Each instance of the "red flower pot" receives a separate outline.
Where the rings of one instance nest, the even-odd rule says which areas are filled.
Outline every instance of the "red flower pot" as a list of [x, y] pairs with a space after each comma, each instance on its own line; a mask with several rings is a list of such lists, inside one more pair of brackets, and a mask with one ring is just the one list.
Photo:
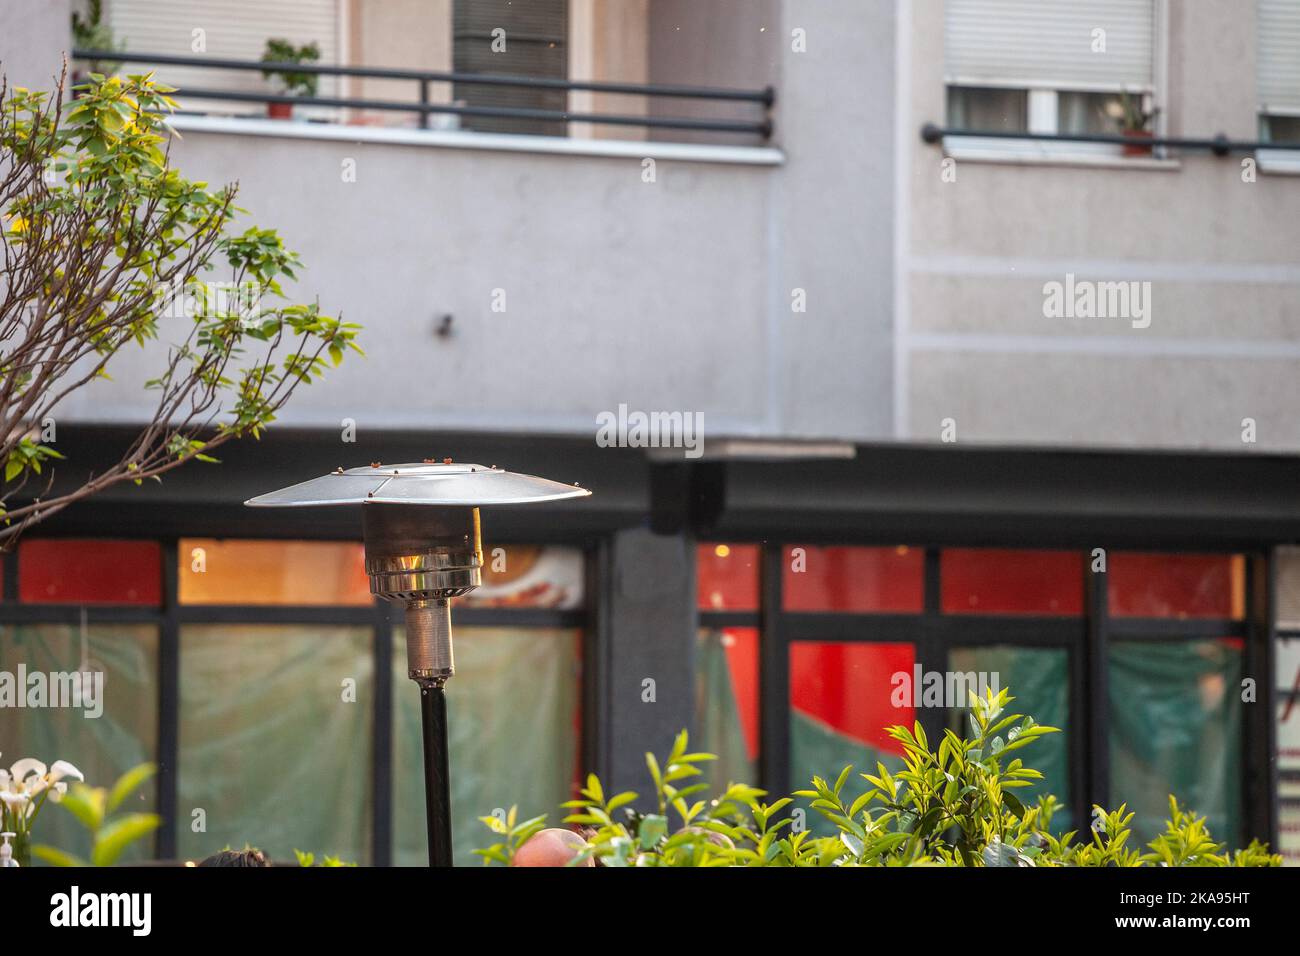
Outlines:
[[289, 102], [270, 102], [268, 105], [268, 116], [273, 119], [288, 119], [292, 118], [293, 110], [293, 104]]
[[[1125, 143], [1122, 147], [1122, 154], [1127, 157], [1152, 156], [1153, 146], [1139, 143]], [[1126, 138], [1139, 139], [1153, 139], [1155, 134], [1150, 130], [1125, 130], [1123, 134]]]

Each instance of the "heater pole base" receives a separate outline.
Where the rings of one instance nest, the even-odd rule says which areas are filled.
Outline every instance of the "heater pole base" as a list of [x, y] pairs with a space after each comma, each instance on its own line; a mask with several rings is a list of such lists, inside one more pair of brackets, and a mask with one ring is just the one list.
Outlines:
[[442, 683], [420, 681], [428, 839], [430, 867], [452, 867], [452, 847], [446, 698]]

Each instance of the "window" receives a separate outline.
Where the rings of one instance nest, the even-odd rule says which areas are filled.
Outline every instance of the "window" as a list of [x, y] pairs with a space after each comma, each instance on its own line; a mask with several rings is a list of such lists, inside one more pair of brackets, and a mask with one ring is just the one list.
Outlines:
[[1136, 844], [1145, 844], [1163, 831], [1171, 793], [1184, 805], [1207, 817], [1209, 832], [1232, 848], [1242, 845], [1241, 800], [1242, 641], [1226, 639], [1207, 641], [1112, 641], [1108, 652], [1111, 786], [1110, 809], [1124, 802], [1135, 815], [1132, 825]]
[[696, 675], [698, 739], [693, 749], [716, 754], [719, 760], [702, 767], [705, 776], [719, 789], [729, 782], [752, 782], [758, 779], [759, 733], [759, 630], [753, 627], [702, 628], [697, 637]]
[[361, 544], [348, 542], [182, 539], [179, 545], [179, 602], [188, 605], [337, 605], [368, 606], [373, 602], [364, 568], [364, 550]]
[[[453, 65], [456, 73], [476, 73], [558, 79], [568, 79], [568, 0], [529, 0], [528, 4], [508, 0], [455, 0], [453, 11]], [[560, 111], [567, 108], [567, 90], [539, 87], [499, 86], [456, 83], [454, 97], [473, 106]], [[565, 136], [566, 123], [547, 120], [469, 116], [462, 118], [462, 127], [483, 131]]]
[[105, 604], [157, 606], [161, 601], [161, 551], [156, 542], [58, 539], [31, 539], [20, 542], [18, 560], [18, 584], [20, 601], [36, 604]]
[[785, 610], [816, 612], [915, 612], [921, 610], [923, 601], [923, 550], [904, 546], [882, 548], [798, 546], [786, 549], [783, 565], [784, 582], [783, 601]]
[[[6, 769], [21, 758], [33, 757], [49, 765], [62, 758], [77, 767], [92, 785], [107, 786], [132, 767], [156, 757], [158, 724], [159, 637], [157, 624], [53, 623], [0, 624], [0, 671], [12, 677], [22, 668], [28, 676], [42, 674], [51, 688], [54, 682], [49, 675], [83, 675], [81, 700], [61, 698], [61, 707], [48, 697], [44, 706], [4, 707], [0, 721], [0, 754]], [[87, 832], [67, 813], [43, 810], [37, 833], [39, 840], [88, 859], [91, 850]], [[139, 789], [126, 810], [151, 813], [156, 807], [156, 782]], [[152, 856], [148, 841], [131, 847], [124, 861], [138, 861]]]
[[[835, 775], [844, 767], [894, 766], [899, 753], [885, 727], [918, 722], [933, 745], [949, 729], [965, 734], [970, 690], [1009, 689], [1015, 699], [1010, 709], [1063, 731], [1043, 738], [1020, 755], [1045, 778], [1020, 797], [1056, 796], [1053, 830], [1086, 832], [1092, 802], [1113, 806], [1125, 801], [1135, 813], [1133, 844], [1142, 845], [1164, 826], [1169, 794], [1207, 819], [1216, 838], [1237, 849], [1262, 817], [1245, 803], [1248, 768], [1267, 763], [1262, 734], [1247, 733], [1254, 716], [1242, 701], [1242, 680], [1247, 674], [1254, 558], [1243, 554], [1108, 551], [1103, 569], [1091, 550], [768, 543], [762, 545], [700, 544], [700, 575], [696, 726], [704, 749], [723, 755], [717, 779], [749, 779], [773, 793], [806, 786], [811, 775]], [[1297, 635], [1280, 653], [1278, 682], [1282, 820], [1300, 821], [1300, 693], [1300, 662], [1300, 553], [1299, 549], [1277, 557], [1279, 621], [1291, 621]], [[1105, 668], [1107, 691], [1090, 692], [1088, 678], [1091, 667]], [[1278, 851], [1300, 855], [1284, 829]], [[1101, 741], [1101, 754], [1089, 751], [1093, 739]]]
[[[1052, 819], [1052, 829], [1060, 834], [1075, 827], [1070, 810], [1070, 768], [1068, 759], [1070, 738], [1069, 689], [1069, 658], [1066, 649], [1021, 647], [995, 644], [981, 647], [956, 647], [949, 653], [948, 669], [977, 679], [981, 675], [997, 675], [1000, 686], [1010, 688], [1015, 697], [1010, 712], [1031, 715], [1038, 724], [1060, 728], [1062, 733], [1044, 736], [1034, 743], [1032, 756], [1025, 757], [1028, 764], [1043, 773], [1043, 780], [1018, 790], [1017, 795], [1025, 805], [1032, 805], [1040, 794], [1051, 793], [1062, 804]], [[969, 707], [960, 705], [950, 710], [948, 727], [964, 737], [970, 731], [967, 719]]]
[[[456, 627], [456, 676], [447, 686], [454, 864], [460, 866], [482, 865], [472, 849], [485, 845], [482, 817], [517, 803], [521, 820], [545, 813], [556, 826], [555, 807], [574, 796], [580, 768], [581, 633], [575, 628]], [[407, 679], [404, 634], [396, 627], [393, 640], [393, 760], [398, 771], [393, 780], [394, 865], [424, 866], [428, 860], [419, 690]]]
[[1239, 621], [1244, 617], [1245, 599], [1245, 561], [1241, 555], [1180, 555], [1117, 552], [1110, 557], [1108, 581], [1110, 614], [1116, 617], [1175, 618], [1206, 618]]
[[[418, 690], [407, 678], [401, 611], [371, 598], [359, 542], [214, 539], [147, 541], [30, 538], [2, 560], [4, 599], [0, 604], [0, 672], [102, 676], [101, 690], [77, 706], [5, 708], [0, 723], [0, 750], [6, 766], [23, 756], [73, 762], [93, 786], [110, 786], [121, 773], [146, 760], [161, 765], [159, 776], [135, 798], [132, 809], [166, 814], [156, 838], [133, 847], [129, 859], [198, 859], [227, 846], [258, 845], [278, 862], [300, 849], [363, 863], [422, 863], [427, 859]], [[569, 797], [582, 765], [582, 662], [585, 618], [585, 559], [577, 548], [512, 543], [486, 552], [482, 588], [455, 603], [457, 678], [448, 687], [457, 806], [456, 861], [466, 865], [483, 836], [477, 818], [528, 794], [530, 813], [549, 811]], [[84, 832], [54, 811], [41, 818], [42, 839], [85, 855]], [[10, 679], [0, 683], [0, 695], [13, 693]], [[202, 809], [203, 829], [190, 826]]]
[[697, 606], [701, 611], [718, 610], [756, 611], [759, 606], [759, 574], [758, 570], [759, 550], [758, 545], [748, 545], [717, 543], [697, 546]]
[[[1126, 96], [1149, 113], [1153, 104], [1155, 13], [1154, 0], [1104, 0], [1084, 5], [1064, 0], [947, 0], [945, 11], [945, 81], [948, 87], [948, 126], [962, 129], [1043, 134], [1122, 133], [1120, 101]], [[1110, 144], [979, 141], [962, 142], [963, 148], [1050, 152], [1117, 154], [1123, 147]]]
[[1300, 144], [1300, 5], [1292, 0], [1257, 0], [1257, 78], [1259, 105], [1260, 137], [1263, 141]]
[[1278, 635], [1274, 683], [1277, 706], [1276, 720], [1278, 793], [1278, 844], [1275, 850], [1283, 855], [1285, 865], [1300, 866], [1300, 548], [1288, 547], [1277, 549], [1275, 574], [1277, 601], [1275, 624]]
[[[226, 846], [256, 845], [274, 860], [292, 860], [295, 849], [333, 855], [349, 861], [370, 861], [371, 777], [371, 725], [374, 695], [370, 629], [360, 626], [198, 624], [181, 627], [179, 805], [178, 850], [185, 859], [201, 858]], [[195, 809], [203, 809], [206, 831], [197, 833], [188, 824]]]
[[[115, 0], [105, 5], [107, 19], [116, 37], [124, 39], [130, 52], [260, 61], [268, 38], [285, 38], [297, 46], [316, 43], [322, 65], [341, 64], [342, 43], [339, 0], [261, 0], [257, 3], [214, 2], [210, 0]], [[266, 114], [266, 106], [257, 103], [184, 98], [186, 87], [248, 93], [269, 93], [273, 86], [259, 71], [214, 69], [201, 66], [171, 66], [160, 69], [160, 76], [181, 91], [176, 95], [182, 108], [210, 112]], [[323, 75], [318, 79], [318, 94], [321, 98], [340, 95], [337, 78]], [[331, 116], [330, 108], [299, 108], [303, 116]], [[132, 63], [126, 73], [143, 73], [155, 68], [147, 63]], [[204, 48], [196, 51], [194, 29], [203, 27]]]
[[695, 662], [696, 727], [691, 749], [716, 754], [719, 759], [701, 767], [706, 779], [718, 790], [730, 782], [755, 782], [759, 774], [759, 649], [760, 563], [762, 552], [760, 545], [717, 542], [696, 545], [697, 607], [700, 613]]
[[1078, 615], [1082, 612], [1083, 595], [1082, 558], [1078, 552], [1048, 552], [1000, 549], [944, 549], [941, 558], [941, 606], [945, 614], [972, 613]]
[[[789, 789], [807, 788], [813, 775], [833, 777], [849, 764], [861, 771], [874, 772], [878, 761], [894, 771], [902, 767], [902, 745], [890, 738], [885, 728], [895, 725], [913, 726], [916, 715], [912, 700], [899, 693], [897, 675], [912, 675], [916, 657], [913, 645], [900, 643], [796, 642], [789, 647], [790, 684], [789, 701], [790, 766]], [[809, 819], [810, 828], [816, 831], [823, 822]]]

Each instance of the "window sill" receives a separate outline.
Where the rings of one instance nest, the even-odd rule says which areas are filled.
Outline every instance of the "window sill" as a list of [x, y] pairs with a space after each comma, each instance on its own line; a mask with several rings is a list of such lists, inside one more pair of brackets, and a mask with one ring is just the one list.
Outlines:
[[1063, 142], [1021, 141], [975, 137], [946, 136], [943, 141], [944, 155], [961, 161], [1011, 165], [1056, 166], [1084, 168], [1113, 168], [1130, 170], [1175, 171], [1181, 168], [1181, 160], [1154, 156], [1124, 156], [1120, 147], [1101, 144]]
[[517, 134], [501, 134], [464, 131], [345, 125], [320, 122], [202, 115], [176, 115], [168, 118], [169, 124], [180, 132], [199, 132], [304, 139], [379, 143], [506, 152], [542, 153], [584, 156], [667, 160], [744, 165], [776, 166], [784, 164], [784, 154], [779, 148], [678, 143], [650, 140], [585, 139]]
[[1300, 175], [1300, 150], [1260, 149], [1256, 153], [1256, 159], [1259, 170], [1264, 173], [1280, 175]]

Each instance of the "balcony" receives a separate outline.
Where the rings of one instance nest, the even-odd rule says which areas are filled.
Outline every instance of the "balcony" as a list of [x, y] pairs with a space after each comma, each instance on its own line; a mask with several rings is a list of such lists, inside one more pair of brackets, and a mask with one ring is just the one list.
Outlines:
[[[176, 99], [181, 103], [180, 116], [246, 120], [289, 120], [295, 115], [307, 123], [369, 128], [477, 132], [477, 127], [508, 134], [592, 138], [594, 129], [635, 130], [637, 139], [669, 140], [686, 132], [696, 141], [702, 135], [751, 145], [768, 143], [772, 135], [773, 88], [732, 89], [697, 86], [579, 81], [547, 77], [228, 59], [76, 48], [73, 58], [88, 64], [119, 63], [123, 72], [155, 72], [161, 81], [177, 87]], [[437, 89], [463, 92], [484, 89], [522, 94], [522, 98], [576, 99], [580, 95], [639, 99], [644, 106], [639, 112], [518, 105], [482, 105], [465, 98], [439, 101], [432, 94]], [[394, 81], [407, 84], [411, 95], [399, 99], [365, 96], [365, 80]], [[309, 92], [293, 93], [272, 87], [257, 90], [248, 76], [297, 76]], [[230, 81], [220, 86], [189, 86], [182, 76], [197, 70], [230, 76]], [[692, 103], [696, 115], [673, 114], [665, 103]], [[325, 94], [315, 92], [322, 77], [333, 80]], [[342, 88], [359, 86], [360, 95], [342, 95]], [[282, 126], [268, 131], [282, 134]]]
[[[781, 151], [770, 145], [772, 90], [585, 81], [388, 68], [273, 63], [77, 49], [78, 62], [114, 58], [121, 73], [154, 70], [159, 81], [178, 88], [172, 161], [189, 177], [238, 184], [249, 221], [277, 228], [308, 266], [302, 292], [374, 331], [365, 344], [369, 360], [336, 376], [288, 414], [288, 425], [335, 426], [344, 418], [388, 428], [451, 428], [563, 433], [591, 431], [595, 414], [635, 395], [647, 407], [708, 408], [712, 427], [755, 434], [765, 415], [763, 351], [734, 347], [767, 334], [771, 171], [784, 163]], [[459, 102], [446, 96], [471, 85], [592, 97], [597, 107], [581, 110]], [[137, 391], [105, 381], [78, 398], [68, 413], [81, 421], [131, 421], [143, 413]], [[294, 97], [264, 88], [261, 71], [281, 68], [309, 73], [321, 79], [318, 95]], [[121, 355], [116, 382], [134, 382], [153, 359], [146, 352]], [[270, 119], [267, 103], [292, 103], [295, 119]], [[185, 81], [200, 66], [207, 75], [230, 80], [199, 87]], [[497, 386], [469, 403], [488, 367]], [[374, 95], [372, 83], [401, 86], [406, 95]], [[609, 109], [615, 98], [644, 102], [644, 109]], [[425, 385], [431, 368], [440, 376], [436, 396]]]

